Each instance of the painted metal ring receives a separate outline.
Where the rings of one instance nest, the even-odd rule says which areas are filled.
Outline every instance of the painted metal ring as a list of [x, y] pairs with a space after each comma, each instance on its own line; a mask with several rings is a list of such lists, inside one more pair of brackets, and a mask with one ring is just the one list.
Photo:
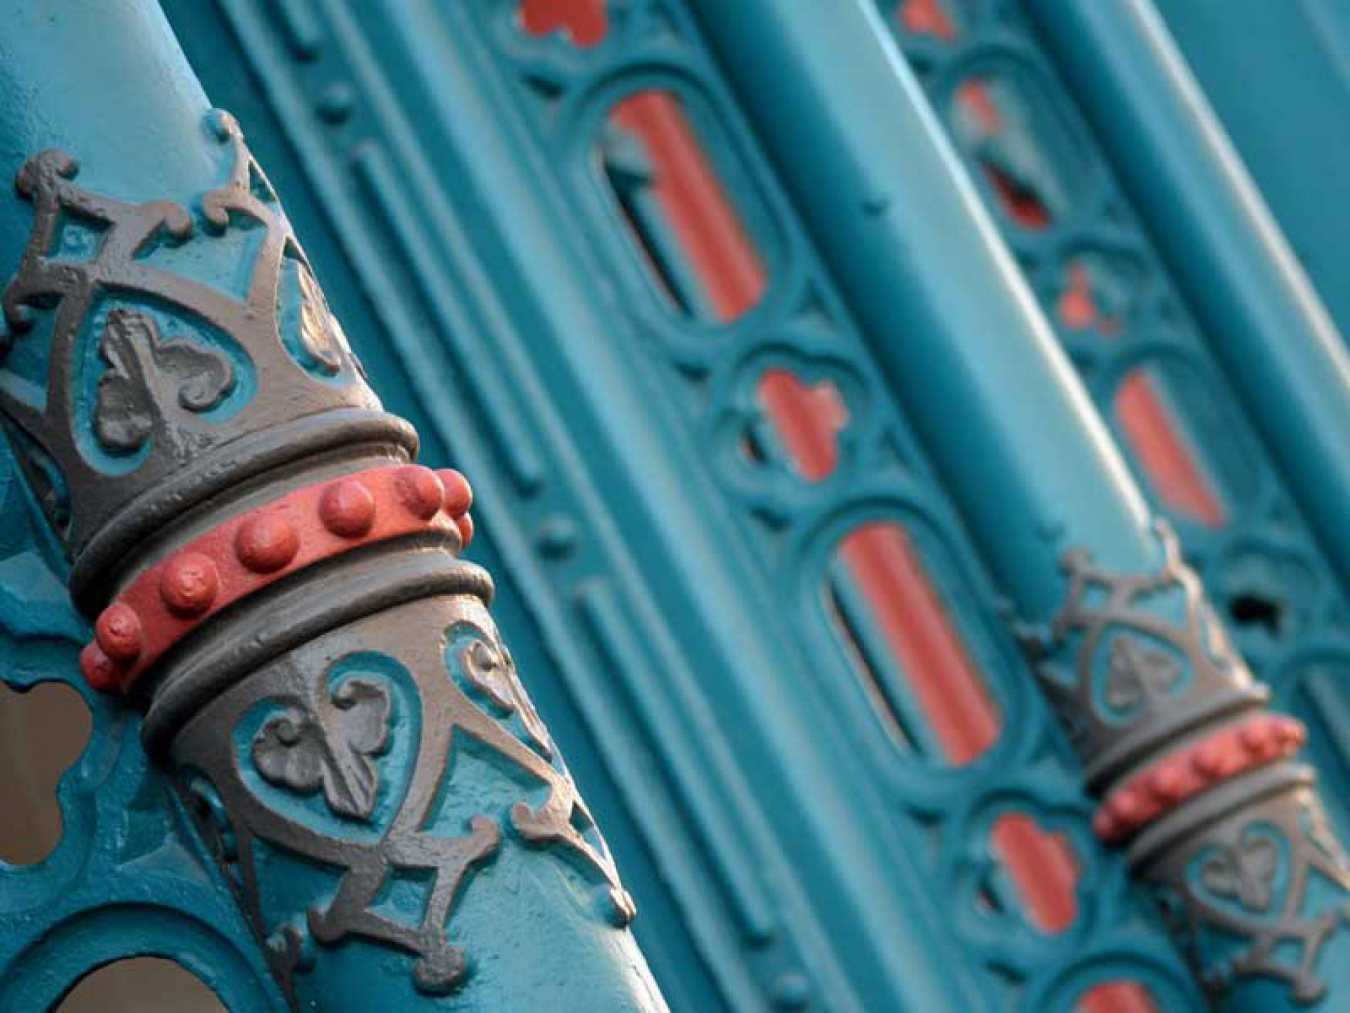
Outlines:
[[1185, 801], [1218, 784], [1253, 769], [1294, 755], [1307, 739], [1304, 724], [1288, 716], [1263, 714], [1232, 724], [1165, 755], [1109, 793], [1093, 818], [1093, 829], [1106, 843], [1122, 842]]
[[171, 648], [212, 615], [292, 573], [365, 545], [425, 532], [452, 533], [461, 549], [472, 538], [472, 491], [463, 476], [455, 470], [436, 471], [417, 465], [398, 465], [371, 469], [290, 492], [270, 503], [236, 516], [198, 537], [137, 576], [95, 620], [95, 639], [81, 651], [81, 671], [91, 687], [100, 691], [124, 693]]

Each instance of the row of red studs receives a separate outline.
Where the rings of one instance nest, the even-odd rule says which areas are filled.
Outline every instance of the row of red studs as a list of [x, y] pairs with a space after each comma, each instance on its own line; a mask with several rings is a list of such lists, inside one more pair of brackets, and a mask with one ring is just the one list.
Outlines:
[[1093, 827], [1097, 835], [1109, 844], [1123, 841], [1183, 802], [1222, 781], [1262, 765], [1291, 756], [1303, 745], [1306, 735], [1305, 727], [1296, 719], [1279, 715], [1258, 715], [1239, 724], [1221, 729], [1194, 743], [1168, 754], [1109, 794], [1094, 816]]
[[100, 614], [95, 624], [95, 640], [81, 651], [81, 670], [88, 683], [99, 691], [124, 691], [178, 641], [208, 617], [287, 574], [363, 545], [428, 530], [457, 531], [463, 547], [473, 538], [472, 490], [460, 472], [407, 465], [378, 468], [296, 491], [228, 521], [197, 538], [139, 576]]

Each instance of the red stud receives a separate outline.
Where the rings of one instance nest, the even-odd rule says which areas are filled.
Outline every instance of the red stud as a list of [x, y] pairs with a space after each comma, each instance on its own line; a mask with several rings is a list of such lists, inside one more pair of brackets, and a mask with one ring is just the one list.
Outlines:
[[1197, 772], [1205, 778], [1210, 779], [1217, 777], [1224, 769], [1225, 752], [1221, 743], [1214, 741], [1203, 742], [1193, 757], [1193, 764]]
[[1136, 791], [1132, 788], [1127, 786], [1116, 793], [1112, 799], [1111, 804], [1118, 818], [1132, 823], [1142, 814], [1143, 804]]
[[374, 522], [376, 507], [375, 499], [365, 485], [357, 479], [343, 479], [329, 486], [322, 495], [318, 508], [321, 521], [328, 530], [341, 537], [354, 539], [362, 537], [370, 531]]
[[443, 505], [447, 514], [453, 518], [459, 518], [468, 512], [473, 502], [473, 493], [468, 481], [459, 471], [452, 469], [443, 469], [437, 473], [445, 488]]
[[437, 474], [428, 468], [415, 465], [410, 465], [399, 469], [395, 477], [395, 487], [400, 500], [413, 515], [423, 520], [430, 520], [440, 510], [445, 498], [445, 489], [444, 484]]
[[88, 685], [97, 691], [104, 692], [111, 692], [120, 688], [120, 667], [95, 643], [90, 643], [83, 648], [80, 655], [80, 663], [81, 671]]
[[1240, 742], [1247, 752], [1255, 754], [1261, 752], [1267, 741], [1268, 729], [1264, 722], [1254, 721], [1243, 726], [1239, 733]]
[[1100, 839], [1110, 841], [1118, 835], [1120, 828], [1113, 809], [1109, 805], [1098, 809], [1093, 818], [1093, 830]]
[[1281, 723], [1281, 738], [1293, 752], [1302, 747], [1306, 739], [1306, 727], [1300, 722], [1293, 719], [1283, 719]]
[[1149, 787], [1154, 797], [1162, 803], [1171, 803], [1180, 797], [1182, 788], [1180, 771], [1174, 766], [1169, 763], [1164, 762], [1155, 769], [1150, 779]]
[[97, 620], [95, 627], [96, 642], [106, 656], [115, 662], [133, 662], [141, 652], [143, 632], [140, 618], [132, 608], [123, 603], [116, 602], [103, 611]]
[[219, 590], [219, 576], [215, 563], [210, 557], [197, 553], [183, 553], [172, 557], [165, 564], [160, 577], [160, 595], [170, 612], [182, 618], [199, 616], [210, 608]]
[[474, 523], [471, 516], [467, 513], [456, 518], [456, 523], [461, 537], [462, 547], [467, 548], [474, 536]]
[[1269, 759], [1275, 759], [1289, 752], [1292, 741], [1287, 737], [1290, 731], [1283, 720], [1278, 717], [1272, 717], [1268, 725], [1265, 748], [1265, 753]]
[[257, 573], [273, 573], [287, 566], [295, 557], [299, 548], [299, 538], [292, 524], [284, 517], [275, 513], [262, 513], [248, 518], [239, 526], [235, 540], [235, 551], [240, 562], [247, 568]]

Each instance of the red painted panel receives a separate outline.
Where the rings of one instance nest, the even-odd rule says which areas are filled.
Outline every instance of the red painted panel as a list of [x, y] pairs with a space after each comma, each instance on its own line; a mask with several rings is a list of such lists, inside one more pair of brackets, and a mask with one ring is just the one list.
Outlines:
[[[888, 644], [912, 682], [918, 701], [948, 760], [961, 764], [979, 757], [995, 742], [1000, 729], [999, 717], [909, 538], [890, 524], [863, 525], [842, 542], [842, 555], [872, 608]], [[617, 121], [644, 143], [654, 171], [653, 192], [720, 320], [736, 319], [759, 301], [766, 287], [765, 269], [676, 99], [662, 93], [646, 93], [627, 99], [616, 110]], [[1026, 904], [1030, 920], [1045, 932], [1061, 931], [1075, 918], [1078, 868], [1069, 846], [1024, 815], [1007, 813], [994, 824], [992, 844]], [[813, 482], [827, 477], [837, 465], [838, 408], [790, 373], [779, 370], [765, 374], [759, 396], [798, 472]], [[525, 0], [523, 25], [532, 32], [566, 27], [580, 45], [596, 42], [605, 30], [602, 0]], [[1153, 1007], [1144, 990], [1128, 982], [1092, 989], [1081, 1005], [1092, 1013], [1140, 1013]], [[913, 0], [905, 6], [939, 38], [955, 32], [937, 0]]]
[[1150, 377], [1142, 373], [1134, 373], [1122, 383], [1116, 395], [1116, 409], [1125, 436], [1162, 500], [1170, 508], [1196, 518], [1209, 527], [1222, 527], [1226, 519], [1224, 510], [1178, 429], [1171, 421], [1167, 407]]

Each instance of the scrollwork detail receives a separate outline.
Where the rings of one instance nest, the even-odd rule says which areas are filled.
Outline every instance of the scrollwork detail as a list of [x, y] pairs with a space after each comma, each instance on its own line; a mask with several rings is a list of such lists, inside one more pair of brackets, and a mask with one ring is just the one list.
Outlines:
[[152, 317], [144, 313], [119, 307], [110, 311], [99, 349], [110, 369], [100, 378], [94, 415], [96, 435], [103, 445], [114, 451], [132, 452], [140, 448], [157, 428], [163, 428], [170, 404], [198, 415], [217, 408], [235, 386], [235, 374], [226, 356], [184, 339], [165, 341]]
[[322, 695], [300, 707], [291, 707], [269, 719], [255, 736], [252, 746], [252, 760], [264, 779], [307, 796], [321, 790], [329, 808], [339, 816], [367, 821], [373, 810], [380, 782], [375, 760], [388, 741], [391, 702], [388, 691], [377, 683], [354, 678], [341, 684], [327, 696]]
[[1254, 703], [1264, 698], [1213, 613], [1196, 574], [1182, 560], [1177, 539], [1166, 521], [1154, 524], [1164, 560], [1156, 571], [1122, 575], [1097, 566], [1084, 550], [1068, 550], [1060, 563], [1069, 583], [1065, 600], [1047, 627], [1020, 626], [1018, 632], [1080, 753], [1090, 762], [1125, 736], [1182, 713], [1182, 708], [1206, 699]]
[[[1249, 820], [1230, 820], [1206, 834], [1164, 878], [1175, 901], [1165, 911], [1189, 945], [1203, 985], [1214, 995], [1222, 994], [1242, 978], [1265, 977], [1288, 983], [1292, 999], [1301, 1004], [1315, 1003], [1325, 996], [1328, 984], [1316, 971], [1323, 948], [1338, 928], [1350, 925], [1350, 903], [1316, 900], [1319, 880], [1338, 893], [1350, 887], [1350, 866], [1324, 827], [1323, 816], [1315, 800], [1297, 797], [1271, 803]], [[1231, 942], [1220, 955], [1204, 954], [1205, 938], [1211, 934]]]
[[553, 747], [543, 723], [520, 683], [511, 654], [503, 645], [479, 638], [473, 641], [460, 652], [460, 661], [470, 685], [477, 690], [500, 712], [517, 715], [531, 742], [547, 760], [553, 757]]
[[[17, 270], [0, 293], [0, 311], [9, 330], [0, 337], [0, 360], [37, 324], [40, 315], [52, 315], [42, 376], [27, 375], [32, 365], [0, 369], [0, 407], [22, 453], [35, 446], [59, 468], [77, 500], [71, 534], [79, 544], [115, 510], [191, 458], [264, 426], [297, 397], [296, 372], [325, 382], [304, 387], [309, 410], [379, 407], [325, 301], [274, 192], [249, 152], [236, 121], [220, 110], [209, 113], [206, 130], [230, 153], [226, 181], [201, 195], [195, 210], [169, 199], [135, 203], [92, 192], [78, 184], [79, 161], [58, 149], [31, 156], [16, 176], [16, 192], [35, 207], [33, 226]], [[297, 272], [292, 312], [279, 304], [283, 268]], [[111, 462], [100, 451], [122, 458], [139, 454], [131, 464]], [[190, 257], [177, 252], [191, 244]]]
[[[610, 923], [624, 926], [636, 912], [570, 776], [562, 766], [485, 609], [466, 598], [445, 605], [433, 600], [404, 606], [408, 614], [381, 627], [379, 614], [315, 641], [264, 668], [216, 700], [180, 732], [172, 747], [177, 768], [208, 776], [231, 826], [241, 896], [273, 958], [275, 974], [294, 1000], [295, 978], [322, 957], [311, 947], [360, 937], [411, 953], [413, 982], [425, 994], [443, 994], [456, 988], [469, 970], [465, 947], [450, 941], [447, 924], [475, 869], [498, 858], [505, 828], [527, 849], [557, 853], [575, 873], [604, 888]], [[263, 914], [257, 861], [261, 847], [337, 872], [336, 888], [278, 923], [268, 924]], [[506, 799], [501, 811], [470, 794], [485, 810], [441, 822], [442, 810], [455, 796], [456, 757], [465, 747], [513, 772], [504, 782], [531, 792], [531, 798]], [[380, 901], [399, 882], [418, 882], [426, 897], [412, 921]], [[454, 611], [441, 644], [423, 644], [407, 633], [445, 620], [446, 607]], [[502, 723], [515, 715], [529, 731], [527, 744]], [[323, 809], [287, 803], [322, 795]], [[460, 686], [471, 687], [485, 702], [481, 707]], [[221, 726], [236, 729], [234, 736], [219, 735]]]
[[637, 911], [633, 900], [620, 884], [617, 871], [599, 839], [588, 839], [595, 831], [595, 822], [568, 773], [557, 760], [545, 726], [521, 684], [512, 657], [489, 624], [461, 622], [452, 629], [465, 645], [455, 654], [467, 685], [489, 701], [492, 707], [506, 716], [516, 715], [539, 754], [534, 753], [494, 720], [490, 726], [476, 722], [472, 734], [549, 788], [548, 798], [536, 808], [522, 801], [510, 808], [510, 825], [526, 843], [538, 847], [559, 846], [573, 865], [585, 874], [602, 880], [607, 888], [610, 921], [620, 926], [630, 923]]

